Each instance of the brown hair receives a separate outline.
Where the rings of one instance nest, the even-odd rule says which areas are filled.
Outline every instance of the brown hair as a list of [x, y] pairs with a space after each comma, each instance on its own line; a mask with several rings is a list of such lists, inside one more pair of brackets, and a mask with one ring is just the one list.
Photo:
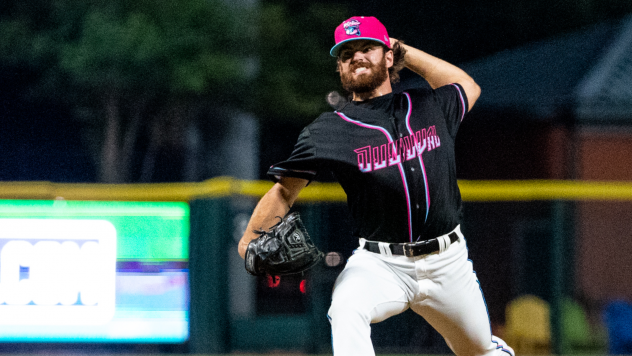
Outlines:
[[[398, 73], [404, 68], [405, 64], [405, 58], [406, 50], [403, 45], [404, 41], [398, 40], [393, 46], [392, 50], [394, 55], [393, 56], [393, 66], [388, 69], [391, 84], [399, 82], [400, 78]], [[389, 50], [386, 47], [385, 50]]]

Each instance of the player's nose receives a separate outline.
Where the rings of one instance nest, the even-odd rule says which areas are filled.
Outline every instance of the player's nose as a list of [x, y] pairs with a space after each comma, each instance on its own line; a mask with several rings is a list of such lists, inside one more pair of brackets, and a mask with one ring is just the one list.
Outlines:
[[359, 61], [364, 60], [365, 57], [363, 52], [359, 50], [355, 52], [354, 52], [352, 57], [352, 61]]

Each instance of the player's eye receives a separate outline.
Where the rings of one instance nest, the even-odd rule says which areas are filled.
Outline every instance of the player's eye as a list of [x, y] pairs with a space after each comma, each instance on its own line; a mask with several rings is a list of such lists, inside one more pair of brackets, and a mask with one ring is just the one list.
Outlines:
[[340, 53], [340, 58], [343, 62], [349, 60], [351, 57], [351, 52], [349, 51], [344, 51]]

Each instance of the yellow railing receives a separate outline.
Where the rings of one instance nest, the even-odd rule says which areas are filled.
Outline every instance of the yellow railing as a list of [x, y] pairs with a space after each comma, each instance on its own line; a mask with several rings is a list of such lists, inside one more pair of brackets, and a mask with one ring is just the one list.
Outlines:
[[[220, 177], [197, 183], [109, 184], [95, 184], [80, 183], [76, 184], [41, 182], [0, 182], [0, 199], [48, 199], [83, 200], [157, 201], [188, 201], [201, 198], [209, 198], [236, 195], [243, 195], [258, 198], [262, 196], [272, 187], [273, 183], [266, 181], [247, 181], [226, 177]], [[486, 181], [460, 180], [459, 185], [463, 200], [472, 202], [501, 201], [562, 200], [611, 200], [627, 201], [632, 200], [632, 182], [602, 181], [576, 181], [534, 180], [512, 181]], [[342, 202], [346, 200], [346, 195], [337, 183], [320, 183], [314, 182], [301, 192], [299, 201], [335, 201]]]
[[627, 201], [632, 200], [632, 182], [602, 181], [580, 181], [558, 180], [526, 180], [504, 181], [466, 181], [458, 181], [464, 201], [522, 201], [545, 200], [582, 200]]

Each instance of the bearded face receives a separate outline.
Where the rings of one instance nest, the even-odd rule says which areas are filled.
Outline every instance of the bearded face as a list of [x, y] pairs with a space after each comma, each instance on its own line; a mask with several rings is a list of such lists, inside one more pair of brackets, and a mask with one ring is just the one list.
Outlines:
[[[378, 63], [373, 63], [369, 61], [356, 61], [352, 60], [347, 70], [343, 70], [340, 66], [340, 71], [341, 81], [344, 89], [350, 92], [357, 93], [368, 93], [373, 91], [385, 82], [388, 78], [388, 71], [384, 54], [381, 59]], [[369, 70], [362, 70], [362, 68], [366, 68]]]

